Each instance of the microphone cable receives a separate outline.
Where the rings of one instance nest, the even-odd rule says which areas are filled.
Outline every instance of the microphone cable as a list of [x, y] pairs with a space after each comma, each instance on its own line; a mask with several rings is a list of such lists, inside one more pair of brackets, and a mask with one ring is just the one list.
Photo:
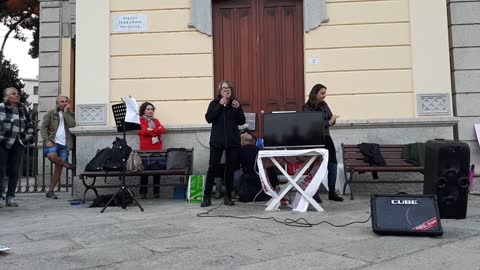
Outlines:
[[308, 219], [302, 218], [294, 219], [288, 218], [281, 220], [274, 217], [247, 216], [239, 216], [223, 214], [210, 214], [219, 209], [224, 203], [220, 203], [219, 205], [205, 212], [200, 213], [196, 215], [197, 217], [222, 218], [246, 219], [271, 220], [277, 223], [282, 224], [286, 226], [297, 227], [311, 228], [318, 225], [325, 224], [338, 228], [345, 227], [355, 224], [360, 224], [367, 223], [371, 218], [372, 216], [369, 212], [369, 216], [366, 220], [360, 221], [353, 221], [348, 223], [342, 224], [335, 224], [331, 222], [326, 220], [314, 223], [307, 220]]

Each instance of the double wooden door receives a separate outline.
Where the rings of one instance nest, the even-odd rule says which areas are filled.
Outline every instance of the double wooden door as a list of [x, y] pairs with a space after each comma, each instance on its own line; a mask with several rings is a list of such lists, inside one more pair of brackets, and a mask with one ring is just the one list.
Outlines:
[[303, 39], [303, 6], [301, 0], [213, 0], [213, 34], [214, 56], [214, 76], [215, 86], [222, 80], [231, 81], [235, 87], [235, 95], [240, 102], [246, 112], [254, 112], [258, 114], [262, 111], [266, 112], [277, 111], [299, 111], [304, 101], [304, 62]]

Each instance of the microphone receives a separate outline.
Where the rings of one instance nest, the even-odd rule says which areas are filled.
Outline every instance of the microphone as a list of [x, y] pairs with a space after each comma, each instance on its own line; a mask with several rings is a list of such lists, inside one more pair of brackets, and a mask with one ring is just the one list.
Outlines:
[[[222, 97], [227, 98], [228, 93], [226, 92], [228, 91], [223, 91], [222, 93]], [[226, 104], [223, 104], [224, 107], [226, 107]]]

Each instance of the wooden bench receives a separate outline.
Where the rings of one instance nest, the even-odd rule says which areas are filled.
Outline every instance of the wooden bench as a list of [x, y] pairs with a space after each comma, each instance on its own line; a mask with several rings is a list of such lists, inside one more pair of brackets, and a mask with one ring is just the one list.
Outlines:
[[[192, 174], [193, 166], [193, 149], [186, 149], [187, 153], [188, 160], [187, 167], [182, 169], [158, 170], [150, 170], [134, 171], [136, 172], [129, 171], [125, 172], [125, 177], [140, 176], [180, 176], [180, 182], [171, 184], [160, 184], [160, 186], [181, 186], [186, 187], [188, 183], [187, 182], [187, 178]], [[106, 179], [110, 177], [117, 177], [120, 181], [123, 174], [122, 171], [86, 171], [79, 175], [85, 188], [83, 196], [83, 203], [85, 203], [86, 193], [90, 190], [92, 190], [98, 198], [97, 188], [118, 188], [123, 186], [121, 185], [96, 185], [96, 178], [99, 177]], [[158, 153], [166, 155], [168, 150], [150, 151], [145, 151], [135, 150], [136, 152], [143, 153]], [[126, 184], [125, 187], [140, 187], [140, 184], [132, 185], [134, 184]], [[91, 183], [86, 179], [92, 178]], [[149, 186], [154, 186], [152, 185], [146, 185]]]
[[[354, 200], [353, 191], [351, 185], [354, 173], [379, 172], [419, 172], [423, 173], [425, 167], [415, 165], [404, 160], [402, 154], [404, 145], [400, 144], [390, 144], [380, 145], [380, 151], [385, 160], [386, 164], [385, 166], [371, 166], [364, 160], [364, 156], [360, 151], [358, 145], [346, 144], [342, 144], [343, 161], [345, 177], [346, 181], [343, 188], [343, 194], [345, 195], [347, 184], [350, 188], [351, 200]], [[407, 181], [403, 180], [392, 180], [388, 181], [382, 180], [372, 180], [368, 181], [364, 180], [365, 181], [355, 181], [355, 183], [421, 183], [424, 181], [414, 180]], [[349, 177], [346, 176], [349, 172]]]

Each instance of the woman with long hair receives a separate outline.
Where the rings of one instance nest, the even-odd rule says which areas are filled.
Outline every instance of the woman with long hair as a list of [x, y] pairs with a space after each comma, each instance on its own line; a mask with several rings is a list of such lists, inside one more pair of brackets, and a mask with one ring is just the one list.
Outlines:
[[230, 206], [234, 205], [231, 194], [233, 187], [234, 170], [238, 167], [238, 155], [240, 147], [240, 132], [237, 126], [245, 124], [245, 116], [240, 104], [233, 94], [234, 90], [233, 85], [227, 81], [221, 81], [218, 86], [215, 98], [211, 101], [205, 115], [206, 121], [212, 125], [209, 146], [210, 144], [210, 155], [203, 200], [200, 207], [207, 207], [211, 205], [211, 195], [215, 177], [215, 172], [219, 165], [223, 152], [225, 152], [225, 181], [226, 193], [224, 199], [224, 204]]
[[[343, 198], [338, 195], [335, 190], [336, 181], [337, 175], [337, 166], [336, 151], [335, 146], [329, 132], [329, 127], [335, 125], [336, 121], [339, 117], [338, 115], [334, 115], [330, 109], [325, 99], [327, 95], [327, 87], [321, 84], [317, 84], [313, 86], [310, 92], [308, 101], [303, 105], [303, 111], [312, 111], [321, 112], [323, 115], [325, 135], [325, 147], [328, 151], [329, 155], [328, 166], [328, 178], [329, 196], [329, 200], [338, 201], [343, 201]], [[321, 200], [318, 193], [313, 197], [317, 202], [321, 202]]]

